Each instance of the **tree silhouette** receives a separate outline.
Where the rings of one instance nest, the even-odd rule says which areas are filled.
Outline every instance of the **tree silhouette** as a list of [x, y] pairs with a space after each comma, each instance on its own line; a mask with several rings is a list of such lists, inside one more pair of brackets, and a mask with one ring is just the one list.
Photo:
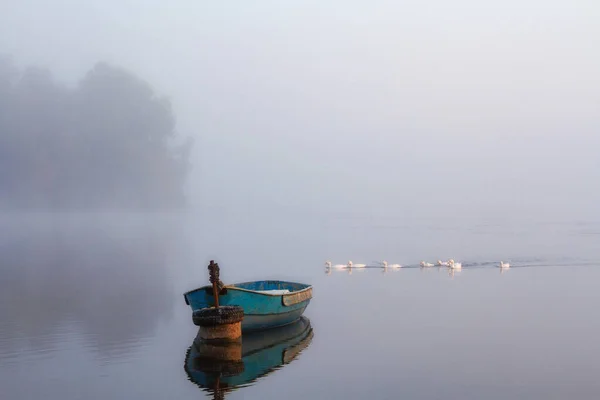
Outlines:
[[170, 103], [166, 98], [156, 96], [151, 86], [128, 71], [102, 63], [95, 65], [75, 88], [70, 88], [55, 81], [49, 71], [34, 67], [18, 70], [6, 56], [0, 59], [0, 188], [0, 207], [17, 208], [74, 208], [78, 209], [101, 208], [141, 208], [148, 209], [182, 207], [185, 203], [184, 186], [190, 167], [189, 162], [192, 140], [188, 137], [182, 143], [176, 144], [175, 118]]

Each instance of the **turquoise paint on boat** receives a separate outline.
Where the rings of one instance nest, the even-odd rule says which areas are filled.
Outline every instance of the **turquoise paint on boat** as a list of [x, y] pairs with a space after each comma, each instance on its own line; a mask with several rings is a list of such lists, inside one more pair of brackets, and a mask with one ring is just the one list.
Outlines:
[[[239, 283], [226, 286], [219, 295], [219, 305], [234, 305], [241, 306], [244, 310], [244, 318], [242, 322], [242, 331], [246, 332], [267, 329], [291, 323], [299, 319], [310, 302], [312, 295], [312, 286], [307, 284], [275, 280], [264, 280]], [[184, 293], [185, 302], [190, 306], [193, 311], [203, 308], [215, 307], [212, 286], [207, 285]], [[289, 291], [284, 294], [280, 291]]]
[[184, 367], [189, 380], [205, 390], [211, 392], [217, 391], [228, 392], [249, 384], [263, 377], [295, 360], [300, 353], [310, 345], [313, 335], [313, 331], [309, 318], [302, 317], [294, 323], [262, 332], [256, 332], [245, 335], [242, 340], [241, 361], [236, 363], [229, 360], [222, 360], [214, 359], [214, 352], [203, 348], [202, 342], [195, 339], [193, 344], [187, 349]]

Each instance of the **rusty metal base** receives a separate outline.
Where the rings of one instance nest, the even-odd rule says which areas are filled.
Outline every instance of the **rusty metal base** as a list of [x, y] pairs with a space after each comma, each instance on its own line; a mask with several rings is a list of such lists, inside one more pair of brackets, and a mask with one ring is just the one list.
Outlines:
[[201, 341], [208, 342], [234, 342], [241, 341], [242, 335], [241, 326], [241, 322], [236, 322], [231, 324], [227, 324], [210, 326], [199, 326], [198, 337]]

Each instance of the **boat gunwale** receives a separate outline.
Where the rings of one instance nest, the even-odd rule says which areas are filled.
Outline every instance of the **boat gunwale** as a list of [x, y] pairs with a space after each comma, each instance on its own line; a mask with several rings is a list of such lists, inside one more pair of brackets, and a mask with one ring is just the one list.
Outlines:
[[[312, 285], [308, 285], [308, 286], [300, 290], [295, 291], [291, 291], [287, 293], [277, 293], [275, 294], [267, 293], [260, 291], [246, 289], [231, 285], [226, 285], [227, 290], [237, 290], [241, 291], [248, 292], [260, 295], [273, 296], [271, 297], [282, 296], [286, 296], [304, 292], [305, 291], [312, 289]], [[243, 283], [247, 283], [249, 282], [245, 282]], [[292, 283], [294, 282], [289, 282]]]
[[[259, 282], [266, 282], [264, 281], [250, 281], [237, 283], [229, 285], [225, 285], [224, 288], [228, 290], [237, 290], [245, 292], [253, 293], [253, 294], [269, 296], [273, 297], [280, 296], [286, 296], [304, 292], [310, 289], [312, 289], [312, 285], [297, 282], [287, 281], [274, 280], [270, 282], [275, 282], [291, 284], [300, 285], [307, 285], [302, 289], [283, 294], [279, 293], [275, 294], [266, 293], [259, 291], [242, 288], [234, 285], [239, 285], [252, 283]], [[200, 287], [196, 288], [184, 293], [184, 296], [188, 305], [187, 300], [187, 295], [207, 288], [211, 288], [211, 285], [207, 285]]]

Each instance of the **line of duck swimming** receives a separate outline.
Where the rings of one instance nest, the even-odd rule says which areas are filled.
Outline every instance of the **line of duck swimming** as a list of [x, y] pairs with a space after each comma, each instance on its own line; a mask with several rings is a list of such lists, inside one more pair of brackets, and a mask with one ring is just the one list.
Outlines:
[[[419, 265], [422, 267], [433, 267], [436, 265], [439, 267], [448, 267], [455, 270], [462, 270], [462, 262], [456, 262], [452, 258], [447, 261], [437, 260], [436, 264], [431, 263], [423, 261], [421, 261]], [[367, 264], [354, 264], [351, 260], [346, 264], [337, 264], [333, 265], [331, 261], [325, 261], [325, 266], [329, 269], [342, 269], [365, 268]], [[388, 264], [388, 262], [384, 260], [382, 263], [384, 270], [389, 268], [394, 269], [402, 268], [402, 265], [398, 264]], [[503, 269], [509, 268], [511, 264], [500, 261], [499, 267]]]

